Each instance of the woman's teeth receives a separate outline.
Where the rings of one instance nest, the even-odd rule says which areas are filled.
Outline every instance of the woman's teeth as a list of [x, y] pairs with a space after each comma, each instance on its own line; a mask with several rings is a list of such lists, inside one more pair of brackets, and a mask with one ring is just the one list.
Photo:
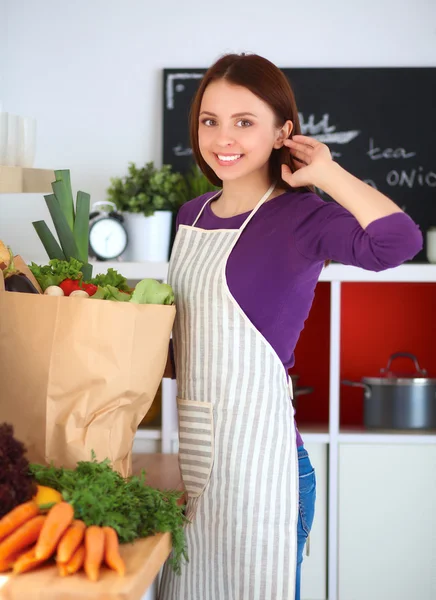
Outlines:
[[229, 155], [224, 156], [219, 154], [217, 155], [219, 159], [219, 160], [229, 162], [239, 159], [242, 155], [241, 154], [229, 156]]

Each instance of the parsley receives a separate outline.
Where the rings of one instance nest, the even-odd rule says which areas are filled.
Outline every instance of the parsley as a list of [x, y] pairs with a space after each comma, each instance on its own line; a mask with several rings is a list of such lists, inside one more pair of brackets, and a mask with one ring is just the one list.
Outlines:
[[183, 493], [176, 491], [160, 491], [145, 484], [145, 471], [139, 476], [132, 476], [125, 479], [111, 468], [108, 458], [101, 462], [96, 461], [93, 452], [92, 461], [78, 461], [76, 469], [31, 464], [30, 469], [39, 484], [51, 487], [62, 493], [63, 498], [73, 506], [75, 511], [75, 518], [83, 520], [86, 525], [110, 526], [117, 531], [120, 543], [125, 543], [160, 532], [172, 532], [173, 551], [169, 560], [175, 572], [179, 574], [182, 559], [187, 560], [187, 556], [183, 526], [188, 521], [183, 513], [183, 507], [177, 502]]

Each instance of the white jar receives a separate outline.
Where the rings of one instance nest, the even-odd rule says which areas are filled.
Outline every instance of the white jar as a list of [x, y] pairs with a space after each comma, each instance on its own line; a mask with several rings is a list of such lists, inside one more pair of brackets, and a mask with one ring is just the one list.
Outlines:
[[436, 263], [436, 227], [431, 227], [427, 230], [426, 239], [426, 250], [427, 258], [430, 263]]

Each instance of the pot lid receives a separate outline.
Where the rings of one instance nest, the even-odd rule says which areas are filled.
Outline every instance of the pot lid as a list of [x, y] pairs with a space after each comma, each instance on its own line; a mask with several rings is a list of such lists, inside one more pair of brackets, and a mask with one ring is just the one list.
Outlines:
[[362, 382], [369, 385], [395, 386], [404, 385], [425, 386], [436, 385], [436, 378], [413, 377], [415, 376], [406, 377], [402, 376], [401, 377], [391, 376], [386, 377], [363, 377]]
[[[420, 367], [417, 357], [413, 354], [408, 352], [395, 352], [389, 358], [386, 367], [381, 369], [379, 377], [367, 377], [362, 379], [362, 381], [369, 384], [378, 385], [433, 385], [436, 383], [436, 379], [428, 378], [426, 369]], [[416, 371], [404, 373], [396, 372], [391, 368], [394, 360], [400, 358], [402, 358], [411, 361]]]

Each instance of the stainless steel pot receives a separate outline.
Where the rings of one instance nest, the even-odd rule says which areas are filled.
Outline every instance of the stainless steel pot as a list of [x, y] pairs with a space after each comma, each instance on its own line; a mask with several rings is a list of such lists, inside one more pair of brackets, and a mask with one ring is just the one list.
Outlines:
[[[436, 379], [426, 377], [427, 371], [421, 368], [415, 355], [405, 352], [398, 352], [390, 356], [386, 368], [380, 370], [380, 377], [363, 377], [360, 383], [343, 379], [342, 384], [364, 388], [364, 423], [367, 428], [376, 429], [412, 430], [431, 429], [436, 429]], [[415, 373], [410, 375], [400, 374], [390, 371], [393, 360], [400, 357], [412, 360], [415, 366]]]

